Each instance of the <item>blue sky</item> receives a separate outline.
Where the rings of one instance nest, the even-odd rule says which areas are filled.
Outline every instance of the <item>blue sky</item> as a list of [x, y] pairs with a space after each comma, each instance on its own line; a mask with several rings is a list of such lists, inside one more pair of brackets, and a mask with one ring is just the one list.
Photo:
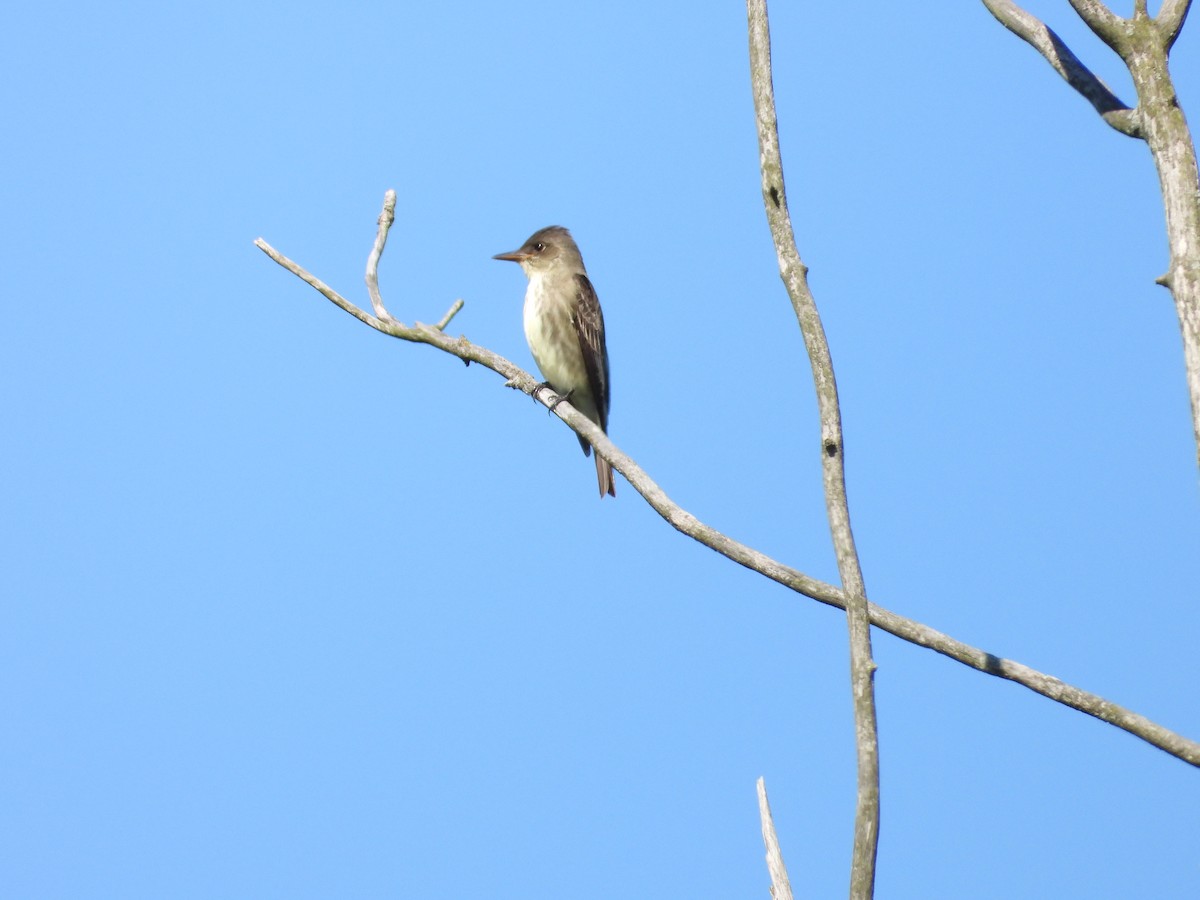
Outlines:
[[[385, 189], [400, 197], [380, 280], [390, 309], [401, 319], [435, 321], [456, 297], [467, 302], [451, 329], [531, 368], [521, 328], [522, 273], [490, 258], [548, 223], [572, 228], [605, 308], [613, 378], [612, 438], [699, 518], [817, 578], [837, 578], [823, 516], [813, 387], [762, 213], [742, 5], [609, 3], [536, 6], [445, 4], [18, 6], [6, 12], [0, 194], [8, 314], [0, 339], [3, 626], [0, 630], [0, 894], [11, 897], [766, 897], [753, 782], [764, 775], [798, 896], [839, 896], [846, 888], [855, 780], [844, 619], [679, 537], [619, 478], [617, 500], [597, 501], [593, 469], [566, 428], [483, 369], [383, 337], [350, 319], [252, 247], [259, 235], [365, 307], [362, 273]], [[1167, 293], [1152, 283], [1167, 263], [1156, 178], [1145, 146], [1115, 133], [977, 2], [919, 15], [901, 5], [774, 4], [772, 19], [781, 134], [793, 220], [830, 339], [842, 396], [853, 521], [871, 598], [899, 613], [1108, 697], [1190, 737], [1200, 737], [1198, 485], [1177, 322]], [[876, 637], [884, 799], [878, 885], [880, 897], [1186, 896], [1200, 891], [1196, 771], [1120, 731], [883, 634]], [[1128, 101], [1121, 65], [1059, 4], [1030, 4]], [[1200, 33], [1193, 22], [1175, 47], [1173, 69], [1185, 109], [1200, 118]]]

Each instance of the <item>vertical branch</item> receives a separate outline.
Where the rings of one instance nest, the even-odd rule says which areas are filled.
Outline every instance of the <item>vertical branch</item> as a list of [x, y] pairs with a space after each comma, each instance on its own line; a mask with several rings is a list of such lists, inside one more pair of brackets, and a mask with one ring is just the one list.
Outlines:
[[1127, 64], [1137, 93], [1144, 137], [1155, 164], [1162, 194], [1169, 251], [1168, 272], [1157, 280], [1171, 291], [1179, 320], [1184, 347], [1185, 371], [1190, 399], [1194, 438], [1200, 465], [1200, 181], [1195, 148], [1183, 110], [1179, 104], [1168, 66], [1168, 52], [1187, 9], [1185, 5], [1167, 29], [1146, 15], [1144, 8], [1135, 13], [1130, 30], [1118, 52]]
[[747, 0], [752, 84], [757, 122], [764, 203], [779, 262], [780, 271], [802, 333], [810, 360], [818, 402], [821, 428], [821, 455], [827, 511], [846, 607], [850, 640], [851, 677], [855, 719], [858, 768], [858, 787], [850, 897], [870, 898], [873, 894], [878, 837], [880, 792], [878, 744], [868, 608], [864, 584], [851, 529], [844, 476], [844, 456], [839, 404], [831, 356], [821, 320], [807, 281], [807, 270], [798, 253], [787, 207], [773, 93], [769, 30], [765, 0]]
[[385, 247], [387, 236], [395, 217], [396, 192], [390, 189], [385, 194], [385, 199], [378, 222], [377, 235], [368, 259], [365, 278], [370, 300], [377, 318], [383, 321], [395, 321], [384, 306], [378, 284], [378, 265]]

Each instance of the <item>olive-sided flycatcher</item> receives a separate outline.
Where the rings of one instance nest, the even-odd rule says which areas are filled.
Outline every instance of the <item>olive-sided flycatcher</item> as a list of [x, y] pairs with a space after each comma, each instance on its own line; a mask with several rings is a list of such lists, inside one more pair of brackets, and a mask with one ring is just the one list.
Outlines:
[[[587, 275], [580, 251], [567, 229], [551, 225], [534, 233], [519, 250], [495, 255], [494, 259], [518, 262], [529, 280], [524, 303], [524, 329], [531, 352], [547, 384], [606, 433], [610, 402], [609, 371], [603, 317], [597, 295]], [[596, 453], [595, 460], [600, 496], [616, 495], [611, 466]], [[591, 453], [590, 444], [582, 437], [578, 438], [586, 456]]]

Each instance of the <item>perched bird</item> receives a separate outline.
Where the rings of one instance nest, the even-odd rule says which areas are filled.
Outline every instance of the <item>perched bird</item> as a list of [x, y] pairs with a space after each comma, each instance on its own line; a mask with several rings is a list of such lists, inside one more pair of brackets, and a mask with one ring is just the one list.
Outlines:
[[[524, 305], [524, 330], [531, 352], [548, 385], [606, 433], [610, 403], [609, 368], [602, 311], [595, 291], [587, 275], [580, 251], [567, 229], [551, 225], [534, 233], [520, 249], [495, 255], [495, 259], [517, 262], [529, 278]], [[611, 466], [596, 453], [595, 460], [600, 496], [616, 495]], [[581, 436], [579, 440], [586, 456], [592, 452], [589, 443]]]

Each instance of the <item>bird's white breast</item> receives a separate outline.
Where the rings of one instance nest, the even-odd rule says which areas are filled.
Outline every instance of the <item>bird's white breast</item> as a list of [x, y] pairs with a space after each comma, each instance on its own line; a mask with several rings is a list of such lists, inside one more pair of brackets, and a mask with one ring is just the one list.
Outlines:
[[578, 340], [571, 318], [572, 304], [562, 298], [552, 301], [548, 292], [550, 278], [535, 276], [530, 280], [525, 297], [523, 316], [525, 334], [533, 356], [544, 378], [559, 390], [564, 392], [579, 388], [586, 389], [586, 373]]

